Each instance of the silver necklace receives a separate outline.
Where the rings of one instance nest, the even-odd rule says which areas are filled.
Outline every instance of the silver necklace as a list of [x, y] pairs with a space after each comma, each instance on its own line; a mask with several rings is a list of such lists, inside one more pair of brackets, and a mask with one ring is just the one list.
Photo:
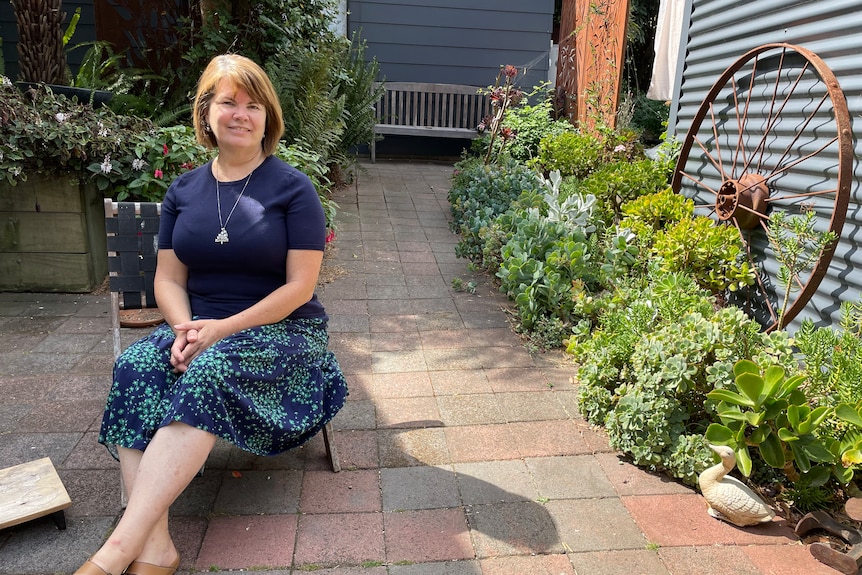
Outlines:
[[215, 163], [216, 173], [217, 203], [219, 220], [220, 226], [220, 230], [215, 238], [215, 243], [223, 244], [229, 242], [229, 239], [226, 227], [244, 192], [249, 182], [254, 170], [250, 172], [242, 189], [227, 217], [223, 222], [220, 199], [219, 180], [219, 172], [218, 165]]

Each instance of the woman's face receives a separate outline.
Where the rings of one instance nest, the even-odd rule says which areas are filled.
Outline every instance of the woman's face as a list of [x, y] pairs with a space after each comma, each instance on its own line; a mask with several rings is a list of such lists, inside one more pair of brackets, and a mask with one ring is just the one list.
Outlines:
[[208, 113], [208, 122], [213, 132], [220, 151], [237, 151], [259, 149], [265, 134], [266, 118], [266, 112], [263, 103], [254, 101], [244, 89], [236, 87], [227, 80], [222, 80], [217, 86]]

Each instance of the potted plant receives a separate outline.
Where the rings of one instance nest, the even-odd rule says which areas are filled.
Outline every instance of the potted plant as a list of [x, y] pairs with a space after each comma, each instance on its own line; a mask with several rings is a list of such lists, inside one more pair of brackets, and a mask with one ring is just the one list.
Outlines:
[[[99, 181], [115, 177], [108, 165], [112, 157], [131, 157], [138, 138], [154, 129], [149, 121], [134, 117], [116, 115], [107, 108], [97, 109], [62, 96], [41, 85], [21, 91], [5, 77], [0, 77], [0, 235], [0, 291], [56, 291], [87, 292], [100, 283], [107, 273], [104, 221], [101, 198], [112, 191]], [[89, 169], [93, 164], [105, 167], [95, 172]]]

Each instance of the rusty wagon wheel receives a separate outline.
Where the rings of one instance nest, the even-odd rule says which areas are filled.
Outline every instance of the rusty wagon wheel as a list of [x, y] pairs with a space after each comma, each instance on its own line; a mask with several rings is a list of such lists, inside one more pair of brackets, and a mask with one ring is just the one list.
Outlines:
[[[756, 284], [733, 295], [733, 302], [749, 312], [767, 331], [779, 327], [779, 316], [787, 291], [777, 279], [780, 267], [765, 234], [770, 217], [777, 209], [790, 216], [813, 210], [815, 231], [833, 231], [840, 237], [848, 204], [852, 171], [852, 137], [847, 103], [833, 73], [816, 54], [799, 46], [777, 43], [760, 46], [734, 62], [713, 85], [694, 117], [682, 146], [672, 184], [674, 191], [694, 199], [696, 212], [738, 229], [756, 277]], [[838, 242], [833, 242], [816, 260], [812, 267], [793, 276], [789, 304], [781, 320], [782, 328], [800, 312], [815, 293], [828, 268]]]

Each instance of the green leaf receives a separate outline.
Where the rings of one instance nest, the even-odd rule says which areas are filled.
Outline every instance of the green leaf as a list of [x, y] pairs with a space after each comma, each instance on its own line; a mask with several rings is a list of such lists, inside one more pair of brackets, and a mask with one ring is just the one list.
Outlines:
[[785, 464], [785, 457], [781, 442], [775, 434], [770, 434], [765, 439], [759, 446], [761, 455], [766, 463], [771, 467], [776, 468], [783, 468]]
[[810, 442], [803, 442], [802, 447], [809, 458], [813, 461], [823, 463], [834, 463], [836, 459], [833, 453], [814, 436], [809, 436], [812, 438]]
[[724, 401], [731, 404], [744, 406], [754, 408], [755, 404], [754, 402], [741, 395], [726, 389], [715, 389], [707, 394], [707, 398], [717, 401]]
[[808, 482], [813, 487], [817, 487], [825, 485], [829, 480], [832, 469], [826, 466], [814, 466], [806, 473], [804, 475]]
[[765, 420], [773, 420], [777, 418], [779, 414], [785, 412], [788, 408], [789, 402], [785, 399], [779, 399], [768, 405], [765, 411]]
[[793, 429], [798, 429], [800, 418], [804, 415], [799, 412], [808, 406], [790, 405], [787, 410], [787, 417], [790, 424]]
[[811, 462], [802, 444], [798, 442], [790, 443], [790, 448], [793, 454], [798, 469], [803, 473], [807, 473], [811, 468]]
[[765, 386], [764, 389], [764, 396], [767, 397], [773, 394], [785, 376], [785, 371], [783, 367], [776, 365], [772, 365], [767, 368], [764, 375]]
[[788, 442], [795, 442], [799, 440], [798, 435], [794, 432], [790, 430], [785, 427], [778, 428], [778, 437], [781, 441]]
[[758, 427], [762, 423], [765, 413], [761, 411], [757, 412], [751, 411], [746, 413], [746, 421], [753, 427]]
[[842, 465], [847, 466], [862, 464], [862, 450], [855, 448], [853, 449], [849, 449], [845, 451], [841, 454], [841, 461]]
[[725, 426], [717, 423], [711, 423], [706, 430], [705, 437], [710, 443], [718, 445], [728, 445], [734, 441], [734, 434], [732, 430]]
[[760, 370], [756, 363], [746, 359], [744, 359], [739, 361], [734, 365], [733, 370], [734, 376], [737, 377], [744, 373], [760, 374]]
[[840, 466], [833, 466], [832, 472], [836, 479], [843, 484], [847, 484], [853, 479], [854, 473], [853, 468], [847, 468]]
[[852, 424], [862, 429], [862, 417], [850, 404], [842, 403], [835, 407], [835, 415], [842, 420]]
[[752, 461], [747, 447], [743, 445], [736, 451], [737, 467], [745, 477], [749, 477], [752, 470]]
[[760, 426], [753, 432], [749, 438], [749, 442], [753, 444], [758, 445], [762, 443], [771, 432], [771, 427], [767, 424], [765, 424]]
[[746, 396], [750, 401], [753, 407], [759, 407], [761, 401], [761, 397], [764, 387], [764, 379], [757, 374], [747, 373], [743, 373], [736, 377], [736, 385], [740, 392]]
[[[800, 374], [787, 379], [779, 386], [779, 390], [777, 394], [780, 397], [787, 397], [792, 392], [796, 390], [805, 381], [805, 377]], [[799, 401], [794, 403], [800, 403]]]

